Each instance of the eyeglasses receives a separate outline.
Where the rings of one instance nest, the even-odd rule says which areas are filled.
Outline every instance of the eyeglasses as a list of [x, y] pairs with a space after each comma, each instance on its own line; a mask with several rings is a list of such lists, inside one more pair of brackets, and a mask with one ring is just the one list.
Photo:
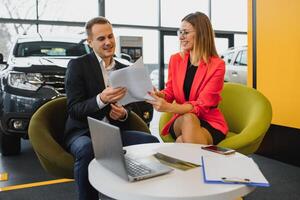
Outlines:
[[189, 33], [194, 32], [196, 31], [190, 31], [182, 30], [178, 30], [177, 33], [178, 36], [182, 36], [186, 37]]

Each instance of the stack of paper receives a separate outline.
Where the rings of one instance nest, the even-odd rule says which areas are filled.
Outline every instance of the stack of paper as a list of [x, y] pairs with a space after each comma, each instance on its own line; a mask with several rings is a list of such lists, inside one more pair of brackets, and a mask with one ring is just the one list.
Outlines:
[[202, 168], [203, 172], [204, 182], [209, 183], [235, 184], [244, 184], [254, 186], [268, 187], [270, 185], [260, 170], [257, 165], [251, 158], [245, 157], [231, 157], [225, 156], [219, 157], [206, 156], [208, 157], [202, 157]]
[[153, 88], [152, 83], [147, 70], [144, 66], [141, 56], [132, 66], [113, 71], [109, 74], [109, 85], [115, 88], [118, 87], [125, 87], [127, 88], [127, 92], [124, 98], [122, 98], [118, 103], [122, 104], [120, 105], [125, 105], [129, 103], [148, 100], [154, 99], [148, 94], [148, 91], [152, 91]]

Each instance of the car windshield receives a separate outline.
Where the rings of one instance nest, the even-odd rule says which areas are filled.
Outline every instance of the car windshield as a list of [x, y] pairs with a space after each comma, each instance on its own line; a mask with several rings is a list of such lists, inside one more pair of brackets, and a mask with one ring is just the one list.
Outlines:
[[80, 56], [89, 53], [90, 51], [89, 47], [86, 44], [82, 43], [76, 43], [60, 42], [40, 41], [38, 42], [26, 42], [17, 44], [14, 50], [14, 56], [17, 57], [40, 56], [55, 57], [76, 56]]

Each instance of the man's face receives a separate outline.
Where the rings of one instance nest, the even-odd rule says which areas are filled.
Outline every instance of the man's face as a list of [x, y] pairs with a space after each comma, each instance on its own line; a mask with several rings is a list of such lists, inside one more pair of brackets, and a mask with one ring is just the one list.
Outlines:
[[94, 24], [91, 30], [91, 34], [88, 38], [87, 40], [89, 44], [89, 45], [99, 57], [100, 56], [102, 59], [114, 57], [113, 56], [115, 52], [115, 40], [111, 25], [109, 24]]

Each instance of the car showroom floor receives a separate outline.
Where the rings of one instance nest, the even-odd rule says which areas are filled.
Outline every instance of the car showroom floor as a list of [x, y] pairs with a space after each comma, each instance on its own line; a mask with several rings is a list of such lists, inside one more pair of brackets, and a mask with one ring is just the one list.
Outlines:
[[[47, 174], [41, 166], [28, 140], [22, 140], [22, 152], [19, 156], [4, 157], [0, 156], [0, 173], [4, 172], [8, 172], [8, 181], [0, 181], [0, 200], [58, 200], [56, 199], [72, 200], [76, 199], [75, 183], [71, 180], [62, 179], [58, 179]], [[300, 199], [300, 168], [261, 156], [253, 154], [252, 156], [272, 186], [268, 188], [256, 188], [255, 191], [245, 197], [244, 200], [283, 200], [293, 200]], [[157, 137], [158, 129], [159, 113], [154, 113], [154, 118], [151, 124], [151, 130]], [[101, 196], [102, 200], [110, 199], [109, 197]]]
[[[0, 156], [0, 173], [8, 173], [8, 181], [0, 181], [0, 200], [4, 200], [40, 199], [42, 198], [46, 200], [51, 199], [59, 199], [70, 200], [76, 198], [76, 192], [74, 192], [75, 185], [74, 181], [66, 179], [58, 179], [46, 173], [40, 164], [38, 159], [33, 150], [29, 140], [21, 140], [22, 144], [22, 151], [20, 155], [14, 156], [10, 156], [6, 157]], [[155, 112], [150, 128], [153, 133], [158, 133], [158, 127], [159, 113]], [[51, 195], [41, 195], [44, 193], [48, 193], [42, 191], [46, 184], [47, 187]], [[56, 190], [63, 191], [66, 195], [62, 194], [58, 194], [57, 192], [51, 192]], [[100, 198], [103, 199], [110, 199], [105, 197]], [[52, 193], [56, 193], [53, 197]], [[18, 196], [15, 199], [14, 195]], [[37, 187], [39, 189], [33, 189]]]
[[[0, 188], [16, 185], [23, 184], [38, 182], [57, 179], [49, 175], [45, 172], [39, 162], [39, 161], [32, 148], [29, 140], [22, 140], [22, 150], [21, 154], [16, 156], [0, 157], [1, 160], [0, 165], [0, 173], [7, 172], [8, 174], [8, 181], [0, 181]], [[155, 112], [153, 119], [150, 126], [151, 132], [154, 133], [158, 133], [158, 127], [159, 113]], [[153, 134], [156, 136], [160, 139], [158, 134]]]

